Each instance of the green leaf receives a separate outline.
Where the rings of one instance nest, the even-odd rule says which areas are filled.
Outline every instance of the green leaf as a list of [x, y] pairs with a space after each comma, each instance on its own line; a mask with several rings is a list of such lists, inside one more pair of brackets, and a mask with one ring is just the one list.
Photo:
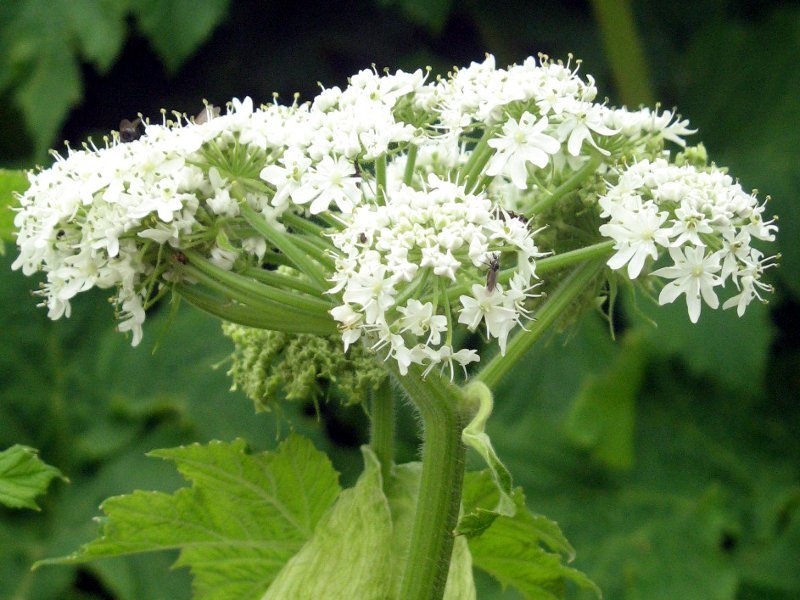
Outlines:
[[42, 160], [71, 108], [78, 102], [82, 95], [82, 85], [78, 58], [71, 43], [70, 16], [70, 5], [62, 0], [51, 2], [47, 0], [26, 0], [12, 4], [1, 15], [4, 26], [0, 32], [0, 91], [14, 84], [13, 99], [20, 109], [35, 146], [37, 159]]
[[29, 184], [26, 173], [20, 170], [16, 170], [0, 169], [0, 254], [3, 254], [5, 250], [5, 242], [13, 241], [12, 233], [14, 230], [13, 222], [15, 214], [10, 207], [17, 205], [15, 193], [21, 193], [25, 191]]
[[[333, 508], [320, 522], [311, 540], [291, 559], [261, 600], [315, 600], [319, 598], [366, 599], [396, 598], [399, 591], [414, 513], [421, 472], [421, 463], [412, 463], [395, 466], [384, 491], [379, 461], [369, 447], [363, 446], [365, 469], [354, 488], [343, 491]], [[456, 538], [443, 600], [475, 600], [471, 557], [465, 539]]]
[[[601, 596], [599, 588], [581, 572], [565, 565], [564, 561], [573, 560], [574, 551], [556, 524], [543, 516], [533, 514], [526, 508], [522, 488], [518, 488], [514, 492], [516, 511], [513, 517], [498, 514], [489, 527], [469, 539], [469, 547], [475, 566], [487, 572], [505, 587], [509, 585], [517, 589], [525, 598], [554, 600], [564, 597], [566, 582], [570, 581]], [[479, 505], [491, 506], [498, 493], [487, 470], [479, 473], [469, 473], [465, 479], [464, 500], [465, 510], [469, 507], [487, 510]]]
[[567, 434], [579, 447], [587, 448], [598, 462], [614, 469], [627, 469], [633, 466], [634, 458], [635, 400], [639, 392], [643, 377], [647, 355], [644, 346], [645, 333], [639, 330], [625, 336], [622, 343], [623, 349], [606, 371], [585, 378], [572, 406], [565, 425]]
[[39, 561], [36, 565], [82, 563], [100, 558], [171, 549], [181, 549], [176, 566], [188, 566], [193, 571], [196, 598], [217, 600], [255, 597], [264, 592], [283, 566], [311, 536], [322, 515], [331, 506], [339, 491], [336, 474], [326, 457], [303, 438], [293, 434], [274, 451], [253, 455], [247, 454], [244, 442], [200, 444], [152, 452], [154, 456], [174, 461], [185, 478], [193, 483], [192, 488], [182, 488], [172, 495], [140, 491], [106, 500], [101, 507], [107, 516], [101, 521], [101, 536], [67, 557]]
[[17, 0], [13, 2], [0, 2], [0, 92], [11, 89], [11, 96], [23, 115], [26, 127], [34, 143], [37, 160], [43, 161], [71, 109], [82, 99], [83, 86], [81, 63], [84, 59], [90, 61], [102, 72], [107, 71], [119, 55], [127, 34], [127, 16], [129, 11], [135, 13], [141, 30], [158, 52], [169, 70], [174, 72], [208, 37], [214, 28], [226, 16], [229, 0], [145, 0], [133, 2], [126, 0]]
[[388, 502], [383, 492], [380, 465], [374, 454], [366, 446], [363, 451], [366, 469], [354, 487], [342, 492], [333, 508], [318, 525], [311, 540], [285, 565], [261, 600], [295, 600], [321, 598], [386, 598], [391, 587], [392, 521]]
[[12, 508], [27, 508], [35, 510], [40, 510], [33, 498], [44, 493], [52, 480], [57, 477], [66, 480], [58, 469], [45, 463], [39, 459], [35, 449], [20, 445], [15, 445], [0, 453], [0, 503]]
[[722, 385], [710, 370], [697, 379], [682, 363], [648, 349], [646, 376], [636, 401], [635, 443], [637, 460], [629, 471], [613, 471], [587, 457], [567, 436], [563, 425], [570, 409], [569, 400], [577, 378], [595, 358], [594, 330], [587, 321], [564, 345], [560, 339], [532, 350], [525, 363], [507, 378], [506, 388], [497, 390], [498, 401], [488, 429], [497, 448], [519, 485], [524, 485], [529, 504], [557, 521], [578, 551], [575, 566], [589, 575], [608, 597], [641, 600], [739, 600], [738, 590], [759, 586], [746, 598], [795, 598], [800, 592], [797, 577], [787, 561], [795, 561], [800, 552], [796, 523], [800, 510], [796, 468], [800, 461], [800, 443], [796, 433], [800, 424], [796, 377], [798, 359], [796, 351], [770, 363], [769, 380], [774, 391], [769, 397], [755, 382], [749, 390], [736, 391]]
[[131, 4], [131, 10], [136, 15], [140, 29], [148, 38], [169, 71], [175, 72], [184, 62], [210, 35], [213, 30], [226, 16], [230, 0], [140, 0]]

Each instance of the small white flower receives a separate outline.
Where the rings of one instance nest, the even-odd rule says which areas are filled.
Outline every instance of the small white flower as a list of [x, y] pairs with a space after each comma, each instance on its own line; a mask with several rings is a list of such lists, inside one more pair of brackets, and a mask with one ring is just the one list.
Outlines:
[[492, 291], [488, 291], [484, 285], [474, 284], [472, 288], [472, 296], [461, 295], [459, 299], [463, 307], [459, 315], [458, 322], [466, 325], [470, 331], [475, 331], [482, 321], [486, 324], [487, 335], [498, 339], [501, 351], [504, 355], [508, 333], [518, 322], [518, 316], [516, 311], [506, 306], [506, 299], [502, 292], [502, 288], [498, 285]]
[[358, 185], [360, 178], [355, 176], [356, 171], [352, 163], [341, 157], [335, 159], [330, 156], [325, 156], [319, 163], [309, 170], [302, 186], [292, 194], [293, 201], [297, 204], [303, 205], [310, 202], [309, 213], [318, 214], [328, 210], [331, 203], [335, 203], [339, 210], [344, 213], [350, 213], [362, 196]]
[[344, 345], [344, 351], [346, 352], [350, 345], [361, 337], [362, 330], [360, 325], [363, 320], [363, 315], [357, 312], [348, 304], [344, 304], [333, 308], [330, 312], [333, 318], [340, 323], [339, 329], [342, 333], [342, 337]]
[[311, 160], [299, 148], [289, 147], [280, 160], [282, 167], [275, 164], [269, 165], [263, 168], [260, 173], [261, 178], [276, 187], [276, 192], [272, 200], [273, 206], [280, 207], [285, 206], [288, 198], [296, 195], [301, 198], [311, 193], [311, 190], [303, 190], [309, 185], [303, 180], [303, 176], [311, 164]]
[[661, 227], [668, 218], [667, 211], [658, 211], [658, 207], [651, 203], [644, 205], [637, 210], [618, 209], [614, 213], [614, 217], [610, 223], [600, 226], [599, 230], [602, 235], [612, 238], [616, 241], [614, 248], [617, 252], [608, 261], [608, 266], [616, 271], [627, 264], [627, 271], [629, 279], [636, 279], [641, 272], [647, 256], [655, 260], [658, 256], [658, 245], [665, 247], [669, 246], [669, 230]]
[[675, 265], [655, 270], [652, 275], [674, 280], [665, 285], [660, 294], [658, 300], [660, 305], [671, 303], [681, 295], [685, 294], [690, 319], [694, 324], [698, 321], [701, 310], [701, 297], [711, 309], [716, 309], [720, 303], [713, 288], [721, 284], [720, 278], [716, 275], [720, 270], [720, 255], [716, 253], [705, 255], [705, 247], [688, 247], [685, 252], [678, 248], [670, 248], [669, 253]]
[[598, 147], [592, 135], [593, 132], [602, 136], [611, 136], [617, 134], [618, 130], [607, 127], [604, 122], [604, 113], [601, 106], [577, 100], [563, 112], [563, 119], [556, 129], [557, 136], [562, 140], [567, 142], [567, 149], [569, 154], [574, 157], [578, 157], [581, 153], [583, 143], [587, 142], [598, 151], [605, 155], [609, 155], [608, 151]]
[[365, 312], [366, 324], [385, 323], [384, 314], [387, 308], [394, 304], [395, 291], [391, 277], [387, 277], [387, 266], [373, 263], [364, 267], [349, 280], [342, 297], [346, 303], [354, 303], [360, 305]]
[[548, 128], [548, 117], [541, 117], [537, 122], [531, 113], [525, 112], [518, 122], [510, 118], [504, 125], [502, 135], [489, 140], [488, 145], [496, 149], [486, 168], [486, 173], [492, 177], [501, 174], [509, 176], [516, 187], [520, 189], [526, 189], [528, 176], [527, 163], [531, 163], [540, 168], [545, 167], [548, 163], [550, 155], [554, 154], [560, 150], [560, 143], [553, 137], [543, 132]]

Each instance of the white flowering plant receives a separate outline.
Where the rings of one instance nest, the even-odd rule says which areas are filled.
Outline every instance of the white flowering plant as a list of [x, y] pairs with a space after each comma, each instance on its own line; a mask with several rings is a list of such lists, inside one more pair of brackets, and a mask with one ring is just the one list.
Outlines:
[[[60, 561], [76, 562], [125, 553], [181, 547], [180, 564], [192, 567], [198, 598], [474, 598], [473, 565], [518, 588], [527, 597], [559, 597], [568, 582], [596, 591], [586, 576], [564, 564], [573, 551], [555, 524], [529, 512], [484, 430], [494, 401], [491, 391], [546, 331], [600, 305], [611, 315], [614, 292], [621, 285], [635, 287], [660, 305], [684, 299], [691, 322], [700, 319], [702, 307], [744, 310], [772, 290], [762, 276], [777, 259], [758, 247], [774, 240], [777, 228], [762, 202], [707, 158], [703, 145], [687, 147], [686, 138], [695, 133], [674, 110], [613, 108], [598, 100], [593, 78], [579, 74], [578, 63], [531, 58], [504, 69], [491, 56], [437, 79], [426, 73], [359, 71], [345, 88], [324, 88], [311, 102], [254, 106], [251, 99], [233, 100], [223, 112], [208, 105], [197, 117], [168, 113], [56, 157], [54, 166], [31, 173], [15, 218], [19, 255], [12, 268], [46, 276], [39, 293], [51, 319], [70, 316], [72, 297], [91, 288], [112, 289], [120, 329], [139, 345], [148, 310], [164, 297], [187, 302], [222, 319], [235, 345], [233, 379], [264, 409], [276, 400], [317, 397], [323, 385], [348, 403], [363, 402], [372, 421], [364, 473], [355, 488], [340, 492], [329, 465], [302, 439], [292, 436], [274, 453], [250, 457], [239, 443], [158, 451], [157, 455], [175, 461], [194, 486], [173, 496], [140, 494], [109, 500], [101, 537]], [[421, 463], [394, 465], [392, 380], [421, 415], [424, 442]], [[473, 447], [489, 467], [483, 473], [464, 473], [465, 446]]]

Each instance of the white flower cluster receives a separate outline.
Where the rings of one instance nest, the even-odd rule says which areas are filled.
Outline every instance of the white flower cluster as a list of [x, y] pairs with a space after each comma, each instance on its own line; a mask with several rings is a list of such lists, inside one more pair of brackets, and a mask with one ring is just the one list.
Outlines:
[[[336, 284], [331, 293], [340, 293], [344, 303], [331, 312], [340, 323], [346, 347], [365, 334], [375, 351], [386, 348], [387, 355], [395, 359], [403, 375], [411, 363], [426, 365], [426, 372], [438, 364], [449, 366], [452, 379], [454, 361], [462, 366], [480, 359], [474, 350], [453, 348], [452, 288], [456, 285], [468, 293], [458, 294], [458, 322], [475, 331], [483, 322], [488, 337], [497, 339], [503, 353], [509, 332], [527, 316], [524, 303], [531, 293], [536, 258], [539, 254], [526, 223], [497, 208], [485, 195], [467, 193], [464, 187], [431, 175], [421, 191], [402, 184], [388, 191], [386, 204], [366, 203], [355, 210], [345, 229], [332, 236], [334, 244], [342, 253], [333, 279]], [[513, 265], [513, 274], [506, 289], [498, 280], [498, 272], [507, 257]]]
[[714, 310], [720, 305], [715, 290], [730, 281], [738, 292], [723, 303], [723, 308], [736, 307], [740, 317], [753, 298], [761, 299], [759, 291], [770, 291], [771, 287], [761, 281], [762, 272], [775, 262], [750, 244], [753, 239], [772, 241], [778, 226], [762, 218], [766, 205], [747, 193], [730, 176], [715, 168], [701, 170], [689, 165], [675, 166], [662, 159], [652, 161], [644, 160], [624, 170], [618, 180], [599, 201], [603, 216], [610, 220], [599, 228], [602, 234], [614, 240], [616, 253], [607, 262], [612, 269], [627, 267], [627, 275], [634, 280], [642, 273], [647, 258], [658, 259], [661, 249], [667, 249], [673, 264], [656, 270], [652, 274], [669, 280], [659, 295], [659, 304], [671, 303], [684, 293], [691, 322], [697, 322], [701, 311], [701, 299]]
[[[676, 119], [673, 112], [656, 112], [646, 108], [638, 110], [614, 109], [595, 101], [597, 89], [591, 76], [583, 80], [569, 63], [554, 62], [544, 57], [538, 62], [531, 56], [521, 64], [502, 69], [496, 68], [494, 57], [489, 55], [483, 63], [474, 63], [437, 84], [434, 93], [439, 129], [456, 136], [474, 126], [485, 127], [502, 126], [506, 149], [515, 140], [522, 146], [544, 133], [564, 144], [562, 154], [556, 157], [555, 163], [558, 167], [568, 162], [572, 167], [586, 160], [591, 153], [584, 150], [584, 143], [601, 153], [608, 154], [602, 139], [621, 133], [629, 144], [631, 140], [641, 142], [665, 139], [683, 145], [683, 136], [692, 132], [685, 120]], [[557, 150], [550, 145], [546, 152], [556, 154]]]
[[[580, 78], [576, 66], [541, 58], [499, 70], [492, 56], [431, 82], [424, 72], [383, 74], [366, 69], [350, 78], [348, 87], [323, 89], [310, 103], [254, 107], [251, 100], [233, 101], [221, 117], [208, 107], [201, 118], [147, 123], [141, 137], [113, 135], [100, 149], [91, 144], [59, 158], [51, 168], [32, 173], [16, 219], [20, 254], [13, 266], [28, 274], [43, 270], [47, 279], [41, 291], [51, 317], [69, 316], [72, 297], [93, 287], [115, 288], [120, 328], [139, 342], [147, 308], [173, 288], [213, 313], [245, 322], [272, 323], [252, 312], [280, 304], [330, 328], [329, 306], [347, 346], [362, 337], [405, 370], [412, 364], [445, 368], [477, 361], [477, 352], [455, 347], [452, 330], [460, 324], [473, 331], [480, 328], [504, 350], [510, 333], [529, 314], [536, 257], [563, 250], [555, 244], [545, 245], [532, 229], [548, 226], [546, 206], [585, 185], [584, 207], [595, 208], [602, 176], [617, 179], [621, 164], [634, 164], [601, 201], [603, 216], [611, 219], [601, 232], [619, 242], [612, 266], [626, 265], [634, 278], [657, 245], [669, 248], [677, 260], [719, 260], [719, 269], [697, 289], [709, 303], [710, 289], [730, 279], [741, 291], [736, 300], [740, 310], [765, 287], [758, 278], [766, 263], [749, 245], [749, 236], [769, 239], [775, 226], [750, 224], [764, 210], [731, 191], [725, 205], [716, 190], [736, 188], [723, 178], [712, 193], [707, 173], [672, 175], [664, 185], [632, 182], [636, 172], [646, 183], [664, 173], [665, 141], [684, 146], [683, 136], [693, 132], [672, 111], [615, 109], [594, 101], [597, 93], [592, 77]], [[558, 227], [580, 229], [586, 222], [560, 214]], [[266, 273], [281, 265], [292, 266], [299, 279]], [[652, 245], [632, 239], [646, 227], [653, 227]], [[596, 224], [581, 234], [588, 243], [599, 238]], [[261, 294], [265, 285], [281, 286], [278, 294]], [[679, 274], [662, 270], [656, 273], [681, 282]], [[224, 277], [204, 260], [240, 278]], [[295, 294], [301, 308], [288, 303], [286, 293]], [[191, 298], [187, 285], [206, 291]], [[663, 297], [679, 294], [668, 284]], [[334, 288], [323, 291], [326, 278]]]
[[[185, 127], [148, 124], [145, 135], [126, 144], [117, 135], [100, 150], [92, 145], [80, 150], [69, 149], [66, 159], [55, 153], [57, 160], [51, 168], [30, 174], [30, 187], [20, 199], [21, 209], [15, 217], [20, 253], [12, 266], [28, 275], [40, 270], [46, 273], [47, 281], [40, 293], [44, 298], [52, 319], [70, 315], [70, 300], [78, 293], [93, 288], [117, 288], [116, 303], [120, 310], [120, 331], [132, 331], [134, 345], [140, 342], [148, 297], [157, 278], [170, 276], [172, 263], [154, 258], [162, 256], [158, 249], [165, 244], [177, 249], [190, 246], [187, 242], [211, 220], [238, 214], [238, 204], [231, 198], [227, 183], [216, 168], [197, 166], [206, 162], [202, 155], [203, 145], [212, 140], [222, 149], [244, 135], [252, 136], [253, 114], [252, 102], [234, 102], [228, 115], [210, 119], [201, 124], [189, 123]], [[228, 251], [213, 243], [210, 252], [212, 259], [228, 267], [231, 261]], [[277, 107], [261, 113], [262, 130], [269, 130], [269, 122], [279, 120], [282, 109]], [[254, 253], [263, 255], [265, 243], [254, 240], [248, 245]]]

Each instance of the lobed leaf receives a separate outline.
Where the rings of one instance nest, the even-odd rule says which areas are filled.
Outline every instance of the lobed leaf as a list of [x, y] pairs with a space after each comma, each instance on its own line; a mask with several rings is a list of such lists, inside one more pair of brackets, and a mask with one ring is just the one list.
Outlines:
[[39, 459], [35, 449], [17, 444], [5, 450], [0, 453], [0, 504], [13, 508], [27, 508], [35, 510], [40, 510], [34, 499], [37, 495], [44, 494], [52, 479], [59, 477], [66, 480], [58, 469], [45, 463]]
[[388, 502], [383, 492], [380, 465], [372, 451], [364, 448], [365, 470], [354, 487], [342, 492], [333, 508], [319, 524], [311, 540], [289, 560], [261, 600], [283, 600], [321, 598], [386, 598], [391, 585], [392, 521]]
[[230, 0], [141, 0], [131, 4], [131, 9], [136, 15], [140, 29], [148, 38], [169, 71], [175, 72], [184, 62], [209, 36], [218, 23], [226, 16]]
[[521, 488], [515, 489], [513, 495], [516, 511], [513, 516], [506, 516], [486, 508], [495, 504], [498, 492], [491, 475], [488, 471], [466, 474], [464, 497], [465, 513], [468, 507], [473, 509], [473, 514], [493, 515], [491, 522], [469, 538], [469, 547], [475, 566], [487, 572], [505, 587], [509, 585], [517, 589], [525, 598], [553, 600], [564, 597], [566, 582], [570, 581], [601, 596], [599, 588], [583, 573], [564, 564], [574, 558], [574, 551], [556, 523], [542, 516], [532, 514], [525, 505], [524, 496]]
[[175, 494], [138, 491], [129, 495], [110, 498], [100, 506], [107, 516], [101, 520], [101, 535], [69, 556], [41, 561], [37, 565], [82, 563], [100, 558], [179, 548], [180, 554], [176, 566], [189, 566], [194, 576], [194, 586], [197, 599], [221, 600], [255, 597], [263, 593], [286, 563], [311, 536], [322, 515], [330, 508], [339, 492], [338, 476], [325, 455], [315, 450], [307, 439], [292, 435], [274, 451], [249, 455], [244, 442], [199, 444], [153, 452], [153, 456], [173, 461], [192, 487], [179, 489]]

